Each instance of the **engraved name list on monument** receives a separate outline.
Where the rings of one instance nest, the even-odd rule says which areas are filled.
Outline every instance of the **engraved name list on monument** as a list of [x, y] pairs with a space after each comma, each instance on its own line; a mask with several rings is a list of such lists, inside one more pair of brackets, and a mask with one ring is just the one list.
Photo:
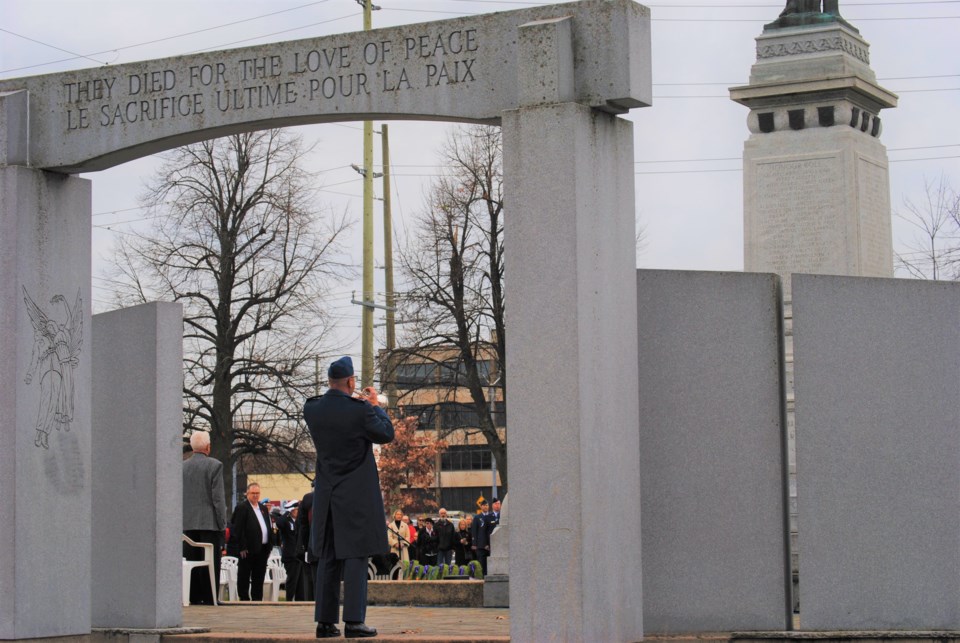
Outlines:
[[845, 238], [842, 223], [837, 221], [833, 196], [841, 188], [841, 180], [836, 170], [837, 158], [827, 157], [759, 162], [755, 168], [758, 219], [753, 226], [757, 243], [754, 247], [759, 254], [751, 270], [768, 270], [778, 272], [819, 272], [818, 267], [842, 261], [845, 253]]
[[134, 73], [110, 73], [110, 68], [98, 68], [99, 77], [91, 77], [88, 69], [61, 84], [62, 125], [65, 133], [92, 128], [110, 128], [182, 118], [203, 117], [210, 111], [225, 112], [271, 109], [301, 103], [315, 103], [322, 101], [359, 102], [374, 93], [429, 91], [440, 87], [475, 82], [478, 74], [476, 53], [480, 48], [480, 38], [475, 27], [436, 32], [426, 31], [396, 39], [365, 40], [336, 38], [318, 39], [319, 47], [267, 46], [257, 48], [254, 56], [249, 48], [190, 58], [196, 64], [184, 64], [173, 58], [165, 66], [138, 70]]
[[885, 163], [861, 155], [857, 162], [857, 170], [860, 177], [858, 184], [861, 275], [888, 276], [892, 260], [889, 192], [887, 167]]

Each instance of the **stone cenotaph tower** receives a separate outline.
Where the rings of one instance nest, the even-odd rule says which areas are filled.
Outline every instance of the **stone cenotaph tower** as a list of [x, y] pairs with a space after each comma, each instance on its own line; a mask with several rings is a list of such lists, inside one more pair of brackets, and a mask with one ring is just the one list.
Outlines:
[[744, 146], [744, 270], [750, 272], [776, 272], [782, 277], [785, 298], [790, 300], [790, 273], [892, 277], [892, 246], [887, 150], [879, 140], [881, 129], [880, 109], [896, 106], [897, 96], [879, 86], [869, 64], [869, 45], [839, 13], [838, 0], [802, 0], [789, 0], [778, 20], [766, 25], [756, 40], [757, 57], [747, 86], [730, 88], [731, 99], [750, 108], [748, 120], [750, 135]]

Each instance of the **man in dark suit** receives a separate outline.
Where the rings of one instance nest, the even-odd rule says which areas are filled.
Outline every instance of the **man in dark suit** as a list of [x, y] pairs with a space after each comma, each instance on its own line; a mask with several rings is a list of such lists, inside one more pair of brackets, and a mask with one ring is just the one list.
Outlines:
[[311, 491], [304, 495], [300, 503], [300, 509], [297, 519], [297, 532], [298, 542], [297, 555], [303, 566], [303, 570], [301, 574], [301, 584], [303, 588], [303, 601], [313, 601], [315, 597], [314, 586], [317, 574], [317, 559], [309, 553], [310, 543], [314, 492]]
[[301, 577], [303, 564], [299, 558], [297, 550], [299, 540], [297, 530], [299, 507], [299, 501], [288, 501], [283, 504], [282, 509], [276, 509], [271, 511], [280, 541], [282, 563], [286, 571], [285, 591], [287, 601], [305, 601]]
[[365, 624], [367, 596], [367, 557], [388, 552], [383, 502], [372, 445], [390, 443], [394, 437], [394, 429], [385, 411], [380, 408], [377, 393], [372, 387], [364, 388], [362, 396], [353, 397], [356, 384], [352, 361], [348, 356], [332, 362], [328, 370], [329, 389], [324, 395], [307, 399], [303, 412], [317, 452], [310, 550], [318, 559], [315, 613], [317, 639], [340, 636], [336, 623], [339, 619], [340, 578], [342, 573], [344, 584], [343, 614], [345, 638], [376, 637], [377, 631]]
[[234, 512], [231, 522], [231, 539], [235, 541], [239, 557], [237, 570], [238, 580], [238, 594], [241, 601], [261, 601], [263, 597], [263, 585], [269, 556], [274, 543], [270, 517], [266, 509], [259, 504], [260, 494], [260, 486], [255, 481], [248, 485], [246, 493], [246, 501], [239, 503]]
[[482, 570], [485, 576], [487, 570], [487, 558], [490, 552], [490, 545], [486, 526], [486, 522], [490, 519], [489, 506], [489, 502], [485, 499], [480, 500], [480, 513], [475, 515], [471, 524], [472, 547], [475, 559], [480, 562]]
[[452, 564], [453, 560], [454, 547], [457, 540], [454, 524], [447, 519], [447, 511], [444, 507], [439, 510], [439, 517], [435, 525], [436, 531], [438, 535], [439, 563], [446, 565]]
[[[194, 431], [190, 438], [192, 456], [183, 462], [183, 533], [194, 542], [213, 544], [216, 587], [219, 587], [222, 535], [225, 528], [226, 507], [222, 474], [223, 467], [221, 462], [209, 457], [211, 448], [209, 433], [204, 431]], [[207, 571], [200, 567], [193, 569], [190, 587], [190, 603], [212, 605], [216, 604], [211, 592]], [[183, 543], [183, 555], [189, 560], [203, 560], [203, 549]]]

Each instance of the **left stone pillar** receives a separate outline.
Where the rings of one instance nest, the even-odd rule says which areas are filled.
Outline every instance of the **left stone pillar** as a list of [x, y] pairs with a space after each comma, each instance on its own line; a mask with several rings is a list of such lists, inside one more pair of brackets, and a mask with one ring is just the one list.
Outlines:
[[0, 529], [0, 640], [88, 635], [91, 628], [90, 554], [91, 550], [91, 313], [91, 188], [88, 180], [26, 167], [27, 140], [17, 123], [25, 124], [26, 92], [0, 95], [0, 365], [0, 486], [5, 504]]

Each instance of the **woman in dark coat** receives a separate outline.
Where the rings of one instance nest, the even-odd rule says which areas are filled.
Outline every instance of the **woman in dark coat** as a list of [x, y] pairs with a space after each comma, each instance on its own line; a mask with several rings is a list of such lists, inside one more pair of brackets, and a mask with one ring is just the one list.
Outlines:
[[454, 544], [455, 558], [454, 562], [458, 565], [465, 565], [473, 560], [472, 543], [472, 538], [470, 528], [470, 516], [466, 516], [459, 521], [457, 533], [455, 535]]

